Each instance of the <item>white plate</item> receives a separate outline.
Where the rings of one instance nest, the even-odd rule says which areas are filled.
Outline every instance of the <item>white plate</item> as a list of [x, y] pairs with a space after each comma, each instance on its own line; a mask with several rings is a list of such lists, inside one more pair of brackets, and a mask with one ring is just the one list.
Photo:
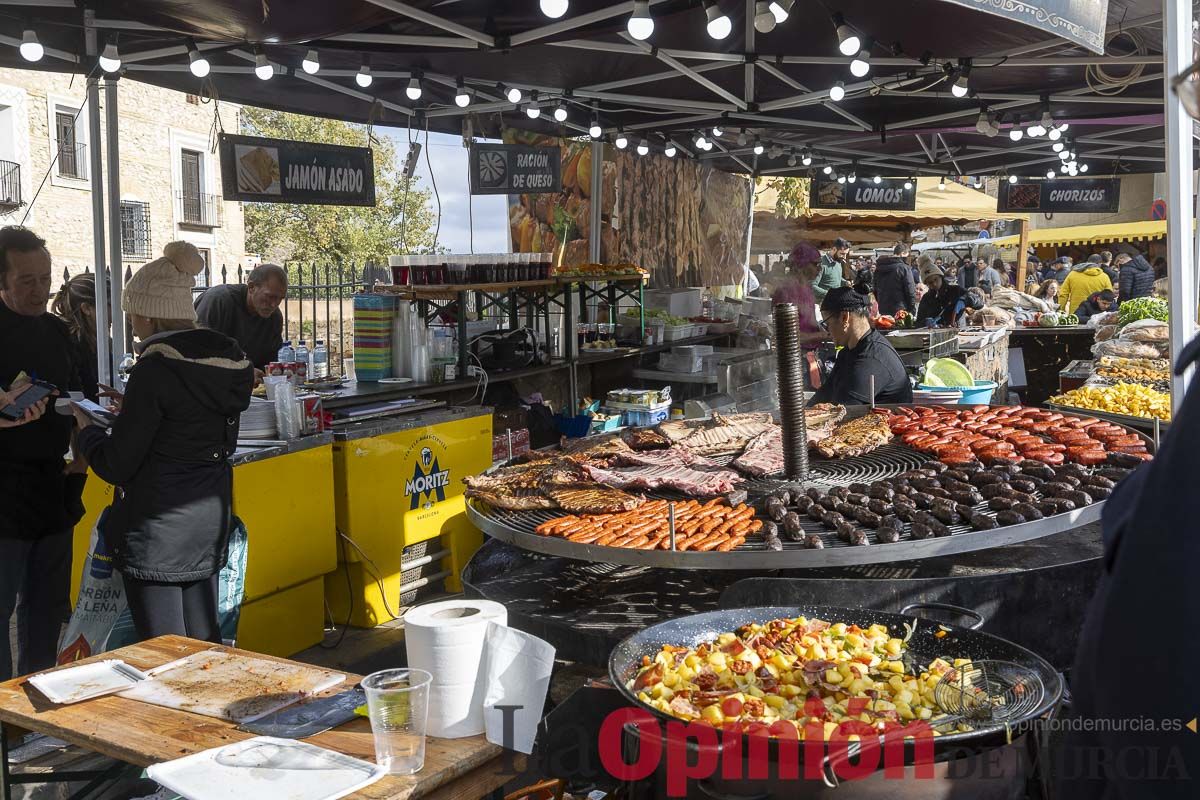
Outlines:
[[395, 377], [391, 377], [389, 378], [382, 378], [377, 381], [378, 383], [389, 384], [405, 384], [413, 382], [413, 378]]
[[110, 659], [35, 675], [28, 681], [51, 701], [58, 704], [71, 704], [122, 691], [149, 679], [148, 675], [120, 660]]

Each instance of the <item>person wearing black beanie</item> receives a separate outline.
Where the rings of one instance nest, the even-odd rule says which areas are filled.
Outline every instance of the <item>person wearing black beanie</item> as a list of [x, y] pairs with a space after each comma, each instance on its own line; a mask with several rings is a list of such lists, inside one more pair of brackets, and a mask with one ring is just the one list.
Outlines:
[[828, 378], [812, 399], [813, 403], [827, 402], [844, 404], [909, 403], [913, 398], [911, 384], [899, 355], [883, 334], [873, 329], [868, 316], [870, 305], [870, 286], [860, 282], [854, 285], [830, 290], [821, 303], [822, 324], [840, 350]]

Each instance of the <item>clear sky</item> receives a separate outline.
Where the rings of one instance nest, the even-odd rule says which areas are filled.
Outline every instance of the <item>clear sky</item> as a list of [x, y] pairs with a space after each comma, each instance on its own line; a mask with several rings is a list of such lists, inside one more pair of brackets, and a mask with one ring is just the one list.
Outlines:
[[[417, 173], [423, 188], [433, 189], [430, 167], [441, 203], [441, 221], [438, 240], [440, 245], [455, 253], [471, 253], [472, 226], [475, 253], [508, 252], [506, 196], [488, 195], [470, 197], [467, 167], [467, 151], [462, 144], [462, 137], [433, 132], [428, 133], [429, 148], [424, 148], [426, 134], [421, 131], [419, 140], [423, 146]], [[396, 128], [377, 128], [377, 132], [391, 136], [396, 141], [398, 161], [403, 161], [408, 152], [408, 131]], [[437, 213], [437, 200], [431, 198], [432, 210]]]

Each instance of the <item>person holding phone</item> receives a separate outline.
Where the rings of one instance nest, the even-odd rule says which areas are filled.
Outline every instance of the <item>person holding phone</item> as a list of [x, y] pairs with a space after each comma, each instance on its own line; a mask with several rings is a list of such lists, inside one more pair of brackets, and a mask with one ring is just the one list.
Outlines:
[[[49, 402], [49, 398], [42, 398], [25, 408], [21, 417], [12, 420], [0, 415], [0, 429], [17, 427], [37, 420], [43, 415]], [[17, 404], [30, 385], [27, 384], [11, 392], [0, 391], [0, 409]]]
[[118, 488], [103, 531], [115, 566], [121, 571], [134, 624], [141, 639], [174, 633], [217, 643], [221, 641], [217, 614], [218, 574], [226, 560], [232, 517], [232, 467], [229, 460], [236, 447], [241, 412], [249, 407], [254, 368], [236, 341], [219, 331], [198, 327], [190, 295], [195, 276], [204, 268], [203, 260], [193, 244], [175, 241], [165, 248], [163, 257], [142, 266], [127, 283], [121, 300], [137, 338], [138, 360], [131, 371], [118, 414], [110, 432], [95, 424], [81, 408], [75, 407], [79, 447], [97, 476]]
[[[0, 681], [13, 677], [9, 619], [17, 612], [18, 673], [28, 674], [54, 665], [61, 626], [68, 616], [72, 536], [83, 475], [68, 480], [63, 456], [71, 444], [71, 417], [47, 412], [49, 397], [33, 406], [19, 420], [0, 420]], [[18, 398], [34, 380], [55, 386], [60, 393], [79, 388], [77, 355], [66, 325], [47, 310], [52, 282], [52, 260], [43, 240], [26, 227], [0, 227], [0, 385], [10, 400]]]

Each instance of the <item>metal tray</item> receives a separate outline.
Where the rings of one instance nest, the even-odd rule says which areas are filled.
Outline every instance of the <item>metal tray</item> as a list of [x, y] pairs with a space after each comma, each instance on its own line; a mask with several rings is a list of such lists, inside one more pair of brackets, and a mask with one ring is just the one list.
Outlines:
[[[1144, 436], [1143, 431], [1153, 431], [1155, 426], [1155, 418], [1141, 417], [1110, 412], [1096, 411], [1047, 402], [1045, 407], [1054, 411], [1075, 416], [1086, 416], [1127, 427], [1138, 428], [1134, 432]], [[1171, 422], [1159, 421], [1160, 432], [1165, 432]], [[1151, 437], [1147, 437], [1153, 445], [1158, 446]]]
[[[870, 546], [856, 546], [845, 543], [817, 522], [801, 517], [805, 533], [819, 535], [824, 543], [824, 549], [807, 549], [799, 542], [783, 541], [783, 551], [769, 551], [761, 541], [750, 541], [727, 553], [630, 549], [577, 543], [533, 532], [537, 525], [562, 515], [560, 510], [509, 511], [496, 510], [474, 500], [467, 500], [466, 511], [471, 522], [492, 537], [533, 552], [599, 563], [681, 569], [736, 570], [793, 569], [886, 563], [975, 551], [1029, 541], [1099, 521], [1104, 501], [1077, 510], [1018, 525], [978, 532], [965, 525], [950, 526], [952, 536], [919, 540], [905, 538], [896, 543], [878, 544], [873, 530], [867, 530]], [[860, 458], [833, 460], [811, 459], [811, 475], [804, 485], [828, 488], [858, 481], [869, 482], [890, 477], [929, 461], [930, 457], [895, 441]], [[745, 487], [752, 496], [760, 496], [788, 484], [784, 481], [762, 480], [749, 482]], [[650, 498], [686, 499], [685, 495], [669, 492], [650, 492]], [[975, 507], [978, 512], [995, 517], [984, 502]], [[862, 414], [865, 408], [851, 409], [848, 418]], [[1145, 438], [1153, 451], [1154, 443], [1140, 431], [1130, 431]], [[1089, 414], [1058, 410], [1071, 416], [1094, 416]]]

